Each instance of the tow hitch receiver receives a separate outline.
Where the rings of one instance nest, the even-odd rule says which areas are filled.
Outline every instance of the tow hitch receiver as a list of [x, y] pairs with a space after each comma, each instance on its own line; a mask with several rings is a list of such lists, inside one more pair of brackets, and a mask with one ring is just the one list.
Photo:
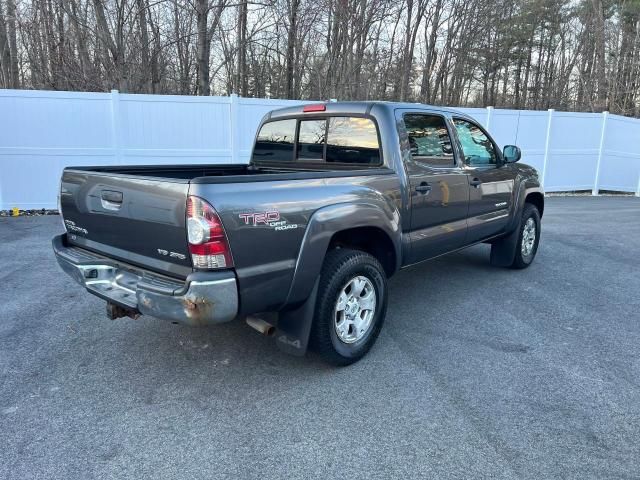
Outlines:
[[110, 302], [107, 302], [106, 307], [106, 312], [109, 319], [113, 320], [124, 317], [129, 317], [133, 319], [140, 317], [140, 313], [136, 310], [131, 309], [127, 309], [118, 305], [114, 304]]

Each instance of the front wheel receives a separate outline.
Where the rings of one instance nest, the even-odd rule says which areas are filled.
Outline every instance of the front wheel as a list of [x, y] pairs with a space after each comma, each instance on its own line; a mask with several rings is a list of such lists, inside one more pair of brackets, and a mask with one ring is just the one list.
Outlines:
[[347, 365], [355, 362], [364, 356], [375, 342], [382, 326], [385, 317], [387, 304], [387, 291], [386, 276], [383, 268], [376, 258], [362, 251], [341, 248], [328, 252], [322, 269], [310, 340], [311, 347], [327, 361], [335, 365]]
[[522, 215], [522, 219], [519, 232], [519, 236], [514, 260], [510, 268], [521, 269], [526, 268], [532, 263], [537, 251], [540, 238], [541, 226], [540, 215], [537, 209], [534, 205], [526, 203]]

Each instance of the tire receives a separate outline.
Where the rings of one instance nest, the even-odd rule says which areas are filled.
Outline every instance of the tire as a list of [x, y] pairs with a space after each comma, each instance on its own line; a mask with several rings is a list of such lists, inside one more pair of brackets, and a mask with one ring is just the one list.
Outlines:
[[[518, 240], [514, 259], [511, 268], [516, 269], [523, 269], [528, 267], [533, 261], [536, 255], [540, 239], [541, 227], [540, 215], [536, 207], [526, 202], [523, 209], [521, 223], [519, 229]], [[530, 226], [533, 225], [534, 229], [533, 234], [534, 236], [532, 240]]]
[[[310, 347], [320, 355], [326, 362], [338, 366], [345, 366], [356, 362], [366, 354], [375, 342], [382, 327], [387, 307], [387, 290], [386, 275], [382, 266], [376, 258], [362, 251], [340, 248], [328, 252], [322, 268], [310, 339]], [[374, 295], [372, 303], [370, 294]], [[358, 293], [360, 286], [362, 290]]]

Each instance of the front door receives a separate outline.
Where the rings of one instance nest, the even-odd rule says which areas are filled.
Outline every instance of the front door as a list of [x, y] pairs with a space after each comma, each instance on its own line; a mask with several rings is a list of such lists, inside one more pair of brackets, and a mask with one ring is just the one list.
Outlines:
[[466, 238], [469, 189], [468, 177], [463, 167], [456, 162], [452, 146], [451, 135], [444, 116], [434, 113], [403, 111], [400, 119], [402, 143], [405, 150], [405, 164], [409, 182], [411, 213], [410, 242], [410, 263], [414, 263], [443, 254], [463, 246]]
[[470, 188], [468, 222], [468, 234], [466, 243], [477, 242], [501, 233], [506, 227], [508, 223], [514, 185], [514, 173], [512, 169], [501, 164], [500, 154], [495, 144], [487, 133], [477, 124], [466, 119], [453, 117], [453, 122], [469, 179]]

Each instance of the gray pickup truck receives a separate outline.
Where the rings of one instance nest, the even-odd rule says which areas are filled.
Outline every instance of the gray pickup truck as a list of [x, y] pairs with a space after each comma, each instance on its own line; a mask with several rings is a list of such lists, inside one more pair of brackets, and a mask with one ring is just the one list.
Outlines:
[[273, 336], [281, 349], [301, 356], [311, 347], [330, 363], [344, 365], [357, 361], [369, 350], [380, 332], [387, 310], [387, 279], [400, 269], [481, 242], [491, 243], [491, 264], [522, 269], [533, 262], [540, 237], [544, 198], [536, 170], [520, 163], [520, 148], [510, 145], [501, 150], [487, 132], [473, 119], [454, 110], [417, 104], [374, 102], [335, 102], [292, 107], [271, 112], [261, 121], [249, 165], [211, 165], [67, 167], [62, 176], [59, 202], [66, 233], [53, 239], [53, 248], [61, 268], [93, 294], [106, 300], [109, 318], [146, 315], [191, 325], [208, 325], [244, 318], [254, 329]]

